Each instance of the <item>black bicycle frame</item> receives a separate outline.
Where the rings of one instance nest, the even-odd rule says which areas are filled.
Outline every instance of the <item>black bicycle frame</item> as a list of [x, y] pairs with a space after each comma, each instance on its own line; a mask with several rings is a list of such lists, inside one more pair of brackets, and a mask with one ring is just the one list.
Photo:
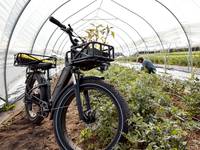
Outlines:
[[[51, 115], [50, 119], [52, 119], [53, 115], [55, 109], [59, 109], [60, 108], [56, 108], [57, 102], [59, 98], [60, 98], [64, 91], [66, 91], [69, 87], [73, 86], [75, 94], [77, 106], [78, 108], [79, 116], [81, 120], [85, 120], [84, 112], [83, 111], [82, 104], [80, 96], [80, 87], [79, 89], [80, 83], [79, 85], [80, 79], [80, 75], [79, 70], [76, 69], [76, 68], [69, 65], [65, 65], [58, 80], [55, 88], [53, 92], [52, 97], [51, 96], [50, 102], [52, 102], [51, 111]], [[86, 99], [86, 100], [88, 104], [88, 99]]]
[[[68, 52], [66, 52], [65, 59], [65, 67], [64, 67], [58, 80], [55, 88], [52, 95], [52, 98], [50, 94], [49, 95], [49, 101], [51, 112], [50, 120], [51, 119], [52, 119], [54, 112], [55, 109], [59, 109], [60, 108], [56, 108], [57, 104], [58, 101], [66, 90], [72, 86], [73, 86], [74, 91], [75, 93], [76, 101], [78, 109], [80, 119], [84, 121], [88, 120], [87, 119], [83, 110], [80, 94], [80, 72], [79, 68], [73, 66], [69, 63], [67, 63], [67, 58]], [[49, 20], [56, 25], [62, 29], [60, 30], [62, 30], [69, 35], [70, 40], [72, 44], [71, 48], [71, 52], [75, 52], [76, 51], [75, 47], [77, 48], [81, 47], [80, 48], [83, 46], [78, 44], [78, 40], [74, 39], [73, 38], [73, 30], [69, 24], [68, 27], [68, 28], [56, 19], [52, 17], [50, 17]], [[90, 102], [88, 94], [88, 91], [83, 91], [85, 98], [87, 110], [85, 111], [90, 111], [91, 107], [90, 106]], [[47, 70], [47, 75], [49, 91], [50, 91], [50, 79], [48, 71]], [[79, 37], [83, 42], [84, 44], [84, 41]]]

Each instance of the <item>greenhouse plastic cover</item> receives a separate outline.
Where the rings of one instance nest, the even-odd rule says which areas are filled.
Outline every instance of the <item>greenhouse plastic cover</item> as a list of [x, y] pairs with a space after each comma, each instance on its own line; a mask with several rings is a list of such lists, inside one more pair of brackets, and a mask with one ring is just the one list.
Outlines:
[[0, 92], [0, 96], [4, 99], [8, 99], [12, 101], [12, 97], [13, 93], [18, 96], [23, 93], [23, 87], [25, 79], [25, 68], [13, 67], [14, 55], [19, 52], [24, 52], [51, 55], [57, 55], [57, 57], [65, 57], [65, 52], [69, 50], [70, 43], [67, 35], [53, 24], [48, 21], [49, 16], [53, 16], [65, 24], [71, 24], [77, 34], [84, 35], [84, 30], [90, 27], [91, 23], [96, 24], [100, 24], [112, 26], [116, 34], [114, 39], [110, 37], [108, 40], [110, 44], [114, 45], [116, 52], [120, 52], [126, 55], [130, 55], [140, 51], [149, 51], [166, 50], [172, 48], [188, 48], [188, 54], [192, 55], [191, 47], [198, 47], [200, 44], [200, 0], [31, 0], [1, 0], [0, 3], [0, 73], [0, 83], [1, 87]]

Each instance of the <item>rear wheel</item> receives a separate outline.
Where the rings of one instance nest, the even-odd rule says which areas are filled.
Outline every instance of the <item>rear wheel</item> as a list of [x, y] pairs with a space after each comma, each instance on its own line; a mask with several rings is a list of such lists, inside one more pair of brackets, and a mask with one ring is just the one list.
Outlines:
[[[68, 89], [62, 96], [57, 105], [57, 109], [54, 114], [54, 129], [57, 141], [59, 145], [62, 149], [73, 150], [91, 150], [104, 149], [109, 150], [114, 148], [121, 138], [123, 133], [126, 133], [128, 130], [127, 125], [128, 107], [124, 100], [114, 88], [104, 82], [100, 80], [84, 80], [80, 85], [80, 93], [84, 111], [84, 114], [88, 119], [87, 123], [79, 119], [79, 114], [77, 109], [76, 102], [75, 94], [73, 88]], [[88, 107], [86, 100], [89, 96], [90, 106]], [[90, 108], [90, 110], [87, 109]]]
[[45, 86], [40, 86], [38, 85], [43, 84], [46, 79], [42, 76], [39, 74], [33, 74], [29, 76], [26, 82], [25, 97], [25, 109], [27, 116], [28, 120], [35, 124], [40, 124], [44, 118], [41, 114], [41, 110], [42, 108], [40, 106], [40, 100], [44, 100], [46, 97], [46, 90], [47, 90]]

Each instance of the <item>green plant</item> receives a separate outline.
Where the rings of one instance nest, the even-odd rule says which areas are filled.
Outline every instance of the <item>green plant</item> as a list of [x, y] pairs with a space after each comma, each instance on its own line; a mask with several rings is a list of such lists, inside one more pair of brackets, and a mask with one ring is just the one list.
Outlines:
[[[106, 80], [115, 86], [127, 100], [131, 113], [129, 120], [129, 133], [125, 136], [127, 140], [125, 143], [119, 143], [116, 149], [122, 150], [129, 149], [186, 149], [187, 145], [187, 133], [199, 128], [199, 126], [196, 122], [192, 120], [191, 115], [193, 111], [199, 113], [198, 111], [194, 110], [194, 105], [196, 109], [198, 109], [196, 101], [199, 95], [196, 94], [200, 91], [199, 82], [184, 81], [176, 80], [170, 77], [165, 76], [151, 75], [144, 73], [140, 73], [134, 70], [133, 70], [115, 65], [112, 65], [108, 71], [105, 71], [102, 75], [99, 71], [93, 70], [86, 73], [88, 74], [102, 76], [104, 76]], [[105, 120], [108, 119], [105, 113]], [[102, 137], [106, 138], [107, 137], [102, 134]], [[186, 100], [190, 98], [190, 101]]]
[[200, 115], [200, 82], [193, 80], [195, 81], [187, 81], [187, 83], [185, 89], [185, 93], [186, 93], [184, 97], [185, 99], [185, 103], [186, 103], [188, 107], [188, 111], [189, 111], [191, 115], [196, 116], [196, 115]]
[[[167, 58], [167, 64], [170, 65], [189, 66], [188, 65], [188, 52], [170, 52], [172, 53], [168, 53]], [[153, 54], [142, 54], [141, 56], [152, 61], [153, 63], [158, 64], [164, 64], [165, 62], [164, 63], [164, 58], [165, 54], [163, 53], [157, 53]], [[194, 51], [192, 56], [193, 60], [193, 66], [199, 68], [200, 66], [200, 52], [198, 51], [195, 52]], [[133, 55], [135, 56], [131, 56], [121, 57], [116, 60], [120, 61], [131, 61], [136, 62], [137, 58], [137, 56]]]
[[1, 111], [5, 112], [11, 110], [12, 110], [17, 106], [14, 104], [5, 103], [1, 109]]
[[86, 36], [84, 37], [87, 41], [91, 42], [89, 41], [95, 41], [105, 43], [107, 43], [107, 39], [110, 34], [114, 39], [115, 35], [114, 31], [111, 30], [114, 28], [107, 25], [105, 26], [101, 24], [97, 25], [93, 24], [90, 25], [93, 26], [85, 31], [86, 32]]

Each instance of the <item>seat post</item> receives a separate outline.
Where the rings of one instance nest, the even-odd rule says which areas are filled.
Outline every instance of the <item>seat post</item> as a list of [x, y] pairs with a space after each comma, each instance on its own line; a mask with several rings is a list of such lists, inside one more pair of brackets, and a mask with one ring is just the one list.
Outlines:
[[53, 79], [50, 77], [50, 73], [48, 68], [47, 71], [47, 80], [49, 80], [49, 81]]
[[48, 95], [48, 100], [52, 99], [51, 98], [51, 83], [49, 82], [53, 79], [50, 77], [50, 73], [48, 68], [47, 70], [47, 81]]

